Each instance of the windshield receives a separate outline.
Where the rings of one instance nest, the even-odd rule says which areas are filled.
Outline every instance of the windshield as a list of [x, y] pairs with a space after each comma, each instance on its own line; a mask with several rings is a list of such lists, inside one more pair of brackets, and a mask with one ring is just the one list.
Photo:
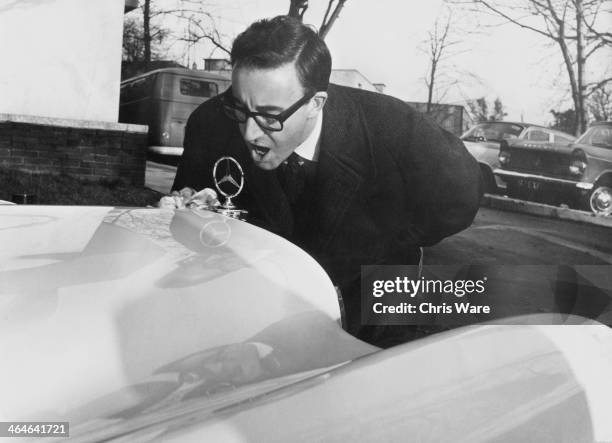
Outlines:
[[612, 126], [593, 126], [586, 131], [577, 141], [576, 143], [585, 144], [607, 148], [612, 148]]
[[461, 140], [476, 141], [489, 141], [500, 142], [505, 139], [511, 139], [518, 138], [524, 128], [520, 125], [511, 123], [495, 122], [490, 123], [482, 123], [475, 126], [461, 136]]

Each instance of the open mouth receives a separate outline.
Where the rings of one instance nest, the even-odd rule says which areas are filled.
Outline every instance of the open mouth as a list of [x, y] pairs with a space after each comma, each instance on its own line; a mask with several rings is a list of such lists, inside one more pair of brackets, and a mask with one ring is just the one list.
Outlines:
[[265, 147], [251, 144], [251, 147], [254, 152], [261, 157], [262, 157], [269, 152], [270, 148]]

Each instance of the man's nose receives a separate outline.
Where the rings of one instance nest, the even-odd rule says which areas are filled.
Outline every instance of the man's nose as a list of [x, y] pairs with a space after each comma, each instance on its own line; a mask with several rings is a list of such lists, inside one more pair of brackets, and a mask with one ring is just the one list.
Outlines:
[[244, 132], [244, 138], [248, 141], [253, 141], [255, 140], [264, 133], [253, 117], [248, 117], [245, 123], [244, 122], [245, 127]]

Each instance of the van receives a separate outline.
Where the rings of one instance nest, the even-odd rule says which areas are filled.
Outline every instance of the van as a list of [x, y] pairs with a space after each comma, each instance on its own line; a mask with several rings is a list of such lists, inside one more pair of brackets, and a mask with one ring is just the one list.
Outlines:
[[148, 138], [149, 152], [156, 154], [178, 156], [182, 155], [185, 125], [190, 114], [203, 102], [225, 91], [231, 84], [230, 74], [222, 74], [179, 68], [165, 68], [148, 72], [125, 80], [121, 82], [120, 93], [119, 122], [145, 125], [149, 127]]

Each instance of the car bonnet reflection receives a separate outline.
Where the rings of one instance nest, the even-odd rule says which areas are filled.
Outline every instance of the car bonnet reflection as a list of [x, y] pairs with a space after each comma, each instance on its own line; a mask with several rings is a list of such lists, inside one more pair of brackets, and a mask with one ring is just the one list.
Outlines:
[[[207, 362], [220, 358], [222, 363], [206, 363], [198, 379], [202, 390], [208, 392], [230, 382], [224, 378], [232, 374], [231, 383], [239, 383], [275, 375], [253, 365], [253, 351], [262, 347], [243, 344], [271, 325], [304, 312], [315, 312], [335, 327], [339, 314], [335, 291], [326, 275], [315, 261], [286, 241], [253, 226], [206, 211], [176, 211], [151, 209], [113, 210], [109, 208], [81, 208], [12, 206], [0, 209], [0, 239], [3, 245], [0, 272], [0, 354], [13, 356], [0, 366], [0, 415], [13, 419], [22, 417], [48, 419], [62, 416], [86, 404], [152, 376], [160, 377], [159, 369], [199, 352]], [[236, 363], [237, 350], [246, 355], [248, 364]], [[230, 345], [221, 355], [212, 350]], [[242, 370], [244, 379], [236, 378], [238, 369]]]

